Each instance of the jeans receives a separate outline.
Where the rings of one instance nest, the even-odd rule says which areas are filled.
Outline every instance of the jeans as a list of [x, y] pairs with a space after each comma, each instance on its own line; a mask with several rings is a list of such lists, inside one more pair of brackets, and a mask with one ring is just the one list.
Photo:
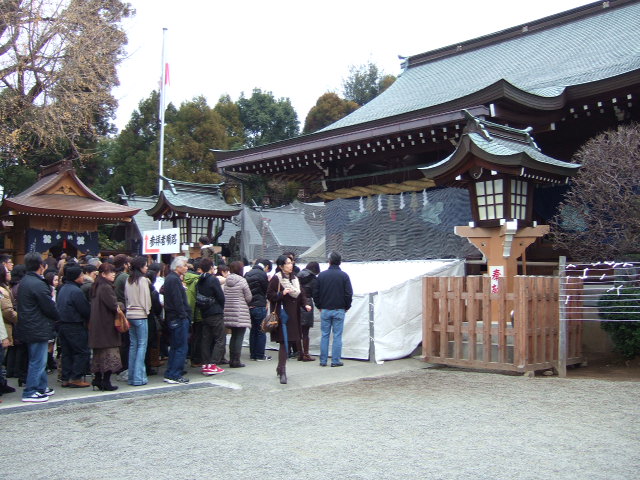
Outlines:
[[250, 308], [251, 326], [249, 341], [250, 347], [250, 359], [261, 359], [265, 357], [266, 335], [261, 329], [261, 324], [266, 315], [266, 307], [255, 307]]
[[320, 364], [326, 364], [328, 359], [329, 341], [331, 330], [333, 330], [332, 355], [332, 364], [337, 364], [341, 362], [342, 338], [345, 314], [345, 309], [330, 310], [324, 309], [321, 312], [321, 339]]
[[145, 365], [145, 360], [148, 337], [148, 322], [145, 317], [144, 319], [128, 319], [130, 324], [129, 336], [130, 338], [129, 355], [128, 376], [128, 384], [136, 386], [144, 385], [148, 382]]
[[60, 347], [62, 364], [61, 381], [78, 380], [91, 371], [89, 364], [91, 351], [88, 345], [88, 332], [86, 327], [81, 323], [62, 323], [59, 328], [58, 333], [58, 339]]
[[202, 319], [201, 355], [203, 364], [217, 364], [223, 357], [225, 352], [226, 342], [225, 328], [224, 323], [223, 314], [216, 314]]
[[48, 354], [48, 341], [41, 342], [27, 343], [29, 358], [26, 384], [22, 394], [23, 398], [29, 397], [36, 392], [44, 393], [48, 385], [48, 379], [46, 371], [47, 358]]
[[168, 363], [165, 373], [165, 378], [176, 379], [183, 376], [184, 365], [186, 360], [188, 347], [188, 338], [190, 323], [188, 318], [176, 319], [169, 323], [170, 327], [170, 346]]

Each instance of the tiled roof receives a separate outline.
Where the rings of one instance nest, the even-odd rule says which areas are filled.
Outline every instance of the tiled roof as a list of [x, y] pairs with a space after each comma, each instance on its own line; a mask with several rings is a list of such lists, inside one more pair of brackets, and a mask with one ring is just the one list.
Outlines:
[[[136, 215], [134, 215], [133, 220], [141, 235], [145, 231], [158, 230], [158, 222], [148, 215], [145, 210], [154, 206], [157, 200], [157, 197], [151, 197], [123, 196], [122, 199], [128, 206], [141, 209]], [[162, 229], [174, 228], [172, 222], [166, 221], [161, 221]]]
[[[128, 220], [136, 213], [137, 209], [107, 201], [101, 198], [86, 186], [77, 176], [69, 161], [61, 161], [45, 168], [45, 175], [27, 189], [15, 196], [4, 199], [0, 208], [0, 214], [8, 215], [12, 211], [19, 213], [100, 219], [107, 219]], [[61, 186], [59, 191], [53, 192], [57, 184]]]
[[458, 172], [468, 153], [497, 165], [513, 167], [526, 167], [540, 172], [544, 172], [560, 177], [574, 175], [579, 168], [579, 164], [566, 162], [553, 158], [542, 153], [530, 135], [529, 129], [517, 129], [501, 125], [474, 117], [467, 113], [468, 123], [455, 150], [451, 155], [432, 165], [419, 168], [427, 178], [436, 178], [454, 171]]
[[162, 213], [165, 209], [169, 209], [174, 212], [189, 214], [193, 216], [208, 217], [223, 217], [228, 218], [237, 215], [241, 209], [236, 206], [227, 204], [223, 197], [220, 188], [222, 186], [217, 184], [213, 185], [182, 182], [162, 177], [165, 181], [165, 187], [162, 191], [159, 199], [155, 205], [147, 209], [147, 213], [152, 216], [156, 216]]
[[[612, 78], [640, 69], [640, 2], [627, 3], [611, 1], [609, 8], [602, 8], [603, 1], [574, 10], [597, 11], [584, 16], [576, 12], [572, 20], [568, 12], [534, 22], [491, 35], [409, 58], [408, 66], [393, 85], [380, 95], [348, 116], [326, 127], [323, 131], [346, 127], [436, 106], [477, 93], [503, 82], [519, 91], [541, 98], [552, 98], [563, 94], [566, 88]], [[561, 22], [549, 20], [565, 15], [567, 19]]]

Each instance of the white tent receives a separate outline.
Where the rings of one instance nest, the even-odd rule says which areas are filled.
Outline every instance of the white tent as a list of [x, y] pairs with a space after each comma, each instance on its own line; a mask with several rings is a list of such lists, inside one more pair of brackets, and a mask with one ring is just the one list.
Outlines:
[[[414, 260], [416, 261], [361, 262], [346, 262], [341, 265], [341, 269], [349, 274], [354, 292], [352, 307], [346, 314], [344, 327], [342, 356], [346, 358], [381, 361], [403, 358], [412, 353], [422, 340], [422, 276], [464, 276], [464, 262], [460, 260]], [[314, 326], [310, 332], [310, 352], [317, 356], [320, 348], [320, 323], [319, 314], [316, 310]], [[327, 264], [321, 264], [321, 271], [327, 268]], [[272, 348], [277, 348], [277, 344], [270, 344]]]

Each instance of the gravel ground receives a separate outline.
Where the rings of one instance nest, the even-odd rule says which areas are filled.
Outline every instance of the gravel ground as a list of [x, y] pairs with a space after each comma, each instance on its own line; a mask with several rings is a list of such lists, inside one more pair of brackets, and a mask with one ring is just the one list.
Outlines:
[[616, 382], [548, 377], [526, 377], [422, 368], [396, 374], [308, 388], [251, 388], [232, 389], [215, 386], [182, 390], [94, 404], [63, 404], [55, 408], [10, 413], [2, 416], [4, 438], [0, 460], [1, 477], [9, 479], [266, 479], [304, 479], [335, 478], [372, 480], [415, 478], [438, 479], [638, 479], [640, 470], [639, 398], [640, 382]]

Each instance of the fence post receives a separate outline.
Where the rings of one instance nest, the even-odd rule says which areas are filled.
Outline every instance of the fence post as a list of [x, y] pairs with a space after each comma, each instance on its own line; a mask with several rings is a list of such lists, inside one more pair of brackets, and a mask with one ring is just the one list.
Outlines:
[[375, 363], [376, 363], [375, 344], [375, 324], [374, 301], [374, 296], [378, 292], [374, 293], [369, 293], [369, 334], [370, 338], [369, 353], [369, 361]]
[[559, 256], [559, 294], [558, 298], [559, 308], [558, 354], [557, 371], [560, 378], [565, 378], [567, 374], [567, 329], [566, 306], [566, 302], [567, 298], [566, 293], [566, 256]]

